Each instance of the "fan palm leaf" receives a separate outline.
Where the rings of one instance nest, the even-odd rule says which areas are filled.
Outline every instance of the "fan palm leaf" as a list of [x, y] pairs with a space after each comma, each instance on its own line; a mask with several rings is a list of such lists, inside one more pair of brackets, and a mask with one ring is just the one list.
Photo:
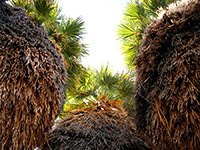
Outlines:
[[166, 0], [168, 1], [160, 0], [139, 0], [141, 1], [135, 0], [131, 0], [127, 5], [125, 9], [124, 17], [121, 22], [119, 26], [118, 35], [122, 42], [122, 52], [125, 56], [125, 61], [129, 69], [134, 70], [135, 58], [137, 54], [137, 51], [140, 46], [142, 42], [142, 36], [144, 32], [144, 30], [157, 15], [156, 11], [161, 7], [166, 7], [169, 3], [175, 1], [173, 0]]

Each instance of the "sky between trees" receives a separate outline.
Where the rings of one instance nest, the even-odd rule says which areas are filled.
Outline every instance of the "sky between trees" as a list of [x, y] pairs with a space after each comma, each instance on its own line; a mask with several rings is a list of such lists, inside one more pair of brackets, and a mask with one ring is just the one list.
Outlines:
[[86, 68], [89, 64], [93, 68], [99, 69], [102, 64], [107, 64], [108, 61], [110, 66], [114, 72], [120, 72], [126, 68], [124, 64], [123, 56], [121, 52], [121, 45], [117, 35], [118, 25], [119, 25], [123, 15], [124, 9], [127, 3], [127, 0], [103, 0], [99, 1], [93, 0], [75, 0], [71, 1], [67, 0], [60, 0], [59, 5], [62, 9], [62, 14], [69, 16], [73, 18], [76, 18], [81, 16], [85, 23], [86, 33], [84, 36], [84, 43], [89, 45], [87, 45], [89, 52], [89, 56], [83, 58], [83, 64]]

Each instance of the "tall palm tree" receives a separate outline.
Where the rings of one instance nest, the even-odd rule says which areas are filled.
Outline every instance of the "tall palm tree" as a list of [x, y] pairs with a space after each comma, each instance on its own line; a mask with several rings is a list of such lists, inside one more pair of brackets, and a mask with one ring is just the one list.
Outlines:
[[151, 22], [157, 15], [156, 10], [157, 12], [160, 7], [165, 7], [170, 3], [174, 1], [175, 0], [131, 0], [126, 6], [124, 16], [120, 25], [119, 26], [118, 34], [123, 46], [122, 47], [122, 51], [125, 55], [125, 61], [129, 69], [133, 70], [134, 68], [135, 59], [137, 52], [137, 51], [140, 46], [142, 42], [142, 36], [144, 32], [144, 30]]
[[166, 10], [160, 12], [159, 17], [154, 20], [148, 27], [143, 37], [143, 41], [137, 56], [136, 61], [137, 76], [136, 85], [137, 90], [135, 95], [136, 111], [136, 116], [135, 118], [138, 130], [142, 135], [146, 135], [156, 147], [156, 149], [177, 149], [181, 150], [192, 149], [200, 149], [200, 134], [199, 130], [200, 126], [200, 58], [200, 0], [183, 0], [169, 5]]
[[1, 1], [0, 4], [0, 61], [0, 134], [0, 150], [27, 149], [33, 150], [37, 146], [41, 145], [44, 142], [46, 133], [52, 126], [57, 116], [63, 109], [64, 100], [66, 97], [66, 71], [62, 57], [54, 43], [49, 38], [45, 31], [40, 27], [34, 24], [24, 10], [24, 9], [17, 7], [14, 8]]

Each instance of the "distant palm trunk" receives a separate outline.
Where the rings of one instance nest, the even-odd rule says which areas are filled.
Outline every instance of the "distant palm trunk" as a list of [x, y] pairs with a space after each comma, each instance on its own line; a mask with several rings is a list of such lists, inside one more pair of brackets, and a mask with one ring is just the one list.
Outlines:
[[25, 11], [21, 8], [13, 8], [9, 6], [4, 2], [0, 2], [0, 150], [23, 150], [30, 150], [44, 142], [45, 138], [45, 134], [52, 126], [57, 115], [61, 112], [66, 94], [65, 96], [66, 84], [66, 72], [62, 58], [58, 52], [56, 46], [49, 39], [45, 31], [32, 23]]

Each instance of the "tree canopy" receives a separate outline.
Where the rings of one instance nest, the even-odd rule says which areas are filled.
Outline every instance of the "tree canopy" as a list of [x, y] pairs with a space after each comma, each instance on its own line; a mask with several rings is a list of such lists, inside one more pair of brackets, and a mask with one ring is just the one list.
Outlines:
[[15, 6], [19, 6], [24, 8], [30, 16], [33, 22], [38, 25], [44, 28], [48, 34], [52, 41], [54, 41], [60, 49], [60, 51], [63, 55], [65, 62], [65, 66], [67, 70], [68, 74], [68, 80], [67, 95], [68, 99], [65, 105], [65, 111], [76, 108], [81, 107], [86, 107], [94, 102], [103, 95], [107, 97], [107, 99], [120, 100], [125, 100], [127, 105], [132, 98], [134, 94], [134, 82], [133, 73], [118, 73], [114, 74], [108, 66], [102, 66], [100, 70], [87, 68], [81, 64], [81, 58], [88, 54], [87, 52], [86, 45], [82, 43], [82, 39], [84, 34], [84, 21], [80, 17], [75, 19], [71, 18], [67, 18], [61, 15], [61, 10], [58, 6], [58, 2], [55, 0], [11, 0], [11, 5]]
[[[132, 99], [134, 95], [134, 81], [133, 74], [129, 72], [125, 73], [124, 72], [120, 73], [113, 73], [113, 72], [109, 67], [109, 65], [105, 66], [102, 66], [100, 70], [88, 68], [85, 73], [82, 74], [79, 79], [78, 83], [75, 88], [74, 91], [70, 90], [67, 91], [68, 99], [67, 105], [65, 107], [65, 111], [68, 111], [75, 108], [86, 107], [95, 103], [101, 96], [105, 96], [108, 99], [117, 100], [121, 100], [125, 102], [124, 104], [128, 105], [128, 104]], [[126, 107], [128, 111], [130, 109], [127, 105]]]
[[84, 33], [85, 35], [84, 28], [84, 21], [79, 17], [75, 19], [71, 18], [67, 18], [63, 15], [61, 15], [61, 10], [58, 6], [58, 4], [57, 0], [11, 0], [10, 2], [12, 6], [18, 6], [24, 8], [27, 12], [31, 18], [34, 23], [44, 28], [48, 34], [51, 40], [55, 42], [60, 49], [60, 54], [61, 52], [65, 61], [65, 66], [67, 70], [68, 74], [68, 89], [73, 89], [80, 75], [85, 71], [85, 67], [81, 64], [81, 58], [87, 55], [88, 55], [87, 49], [86, 48], [86, 44], [83, 44], [82, 40]]
[[61, 10], [58, 6], [58, 1], [54, 0], [11, 0], [11, 4], [14, 6], [19, 6], [24, 8], [30, 16], [33, 22], [44, 28], [47, 32], [52, 41], [54, 41], [57, 45], [59, 47], [65, 61], [65, 66], [68, 73], [68, 85], [67, 92], [68, 100], [65, 106], [65, 110], [81, 107], [85, 107], [87, 104], [84, 102], [92, 101], [103, 95], [109, 99], [124, 100], [127, 108], [132, 109], [133, 103], [132, 99], [134, 94], [134, 63], [137, 52], [137, 50], [141, 44], [144, 30], [157, 15], [156, 11], [161, 7], [165, 7], [174, 0], [143, 0], [139, 1], [137, 0], [128, 2], [124, 14], [121, 24], [119, 26], [118, 34], [123, 44], [122, 50], [125, 55], [125, 61], [131, 72], [114, 74], [107, 65], [98, 70], [93, 70], [90, 68], [86, 69], [86, 67], [81, 64], [81, 58], [88, 55], [86, 45], [82, 41], [83, 35], [85, 34], [84, 21], [80, 17], [75, 19], [61, 15]]
[[119, 26], [118, 35], [121, 40], [122, 44], [122, 51], [125, 56], [125, 61], [129, 69], [132, 70], [134, 69], [135, 58], [137, 54], [137, 51], [140, 46], [142, 42], [142, 36], [144, 32], [144, 30], [151, 22], [151, 21], [157, 17], [157, 12], [161, 7], [165, 8], [168, 4], [174, 1], [175, 0], [130, 0], [132, 1], [128, 2], [124, 12], [124, 15], [121, 22]]

